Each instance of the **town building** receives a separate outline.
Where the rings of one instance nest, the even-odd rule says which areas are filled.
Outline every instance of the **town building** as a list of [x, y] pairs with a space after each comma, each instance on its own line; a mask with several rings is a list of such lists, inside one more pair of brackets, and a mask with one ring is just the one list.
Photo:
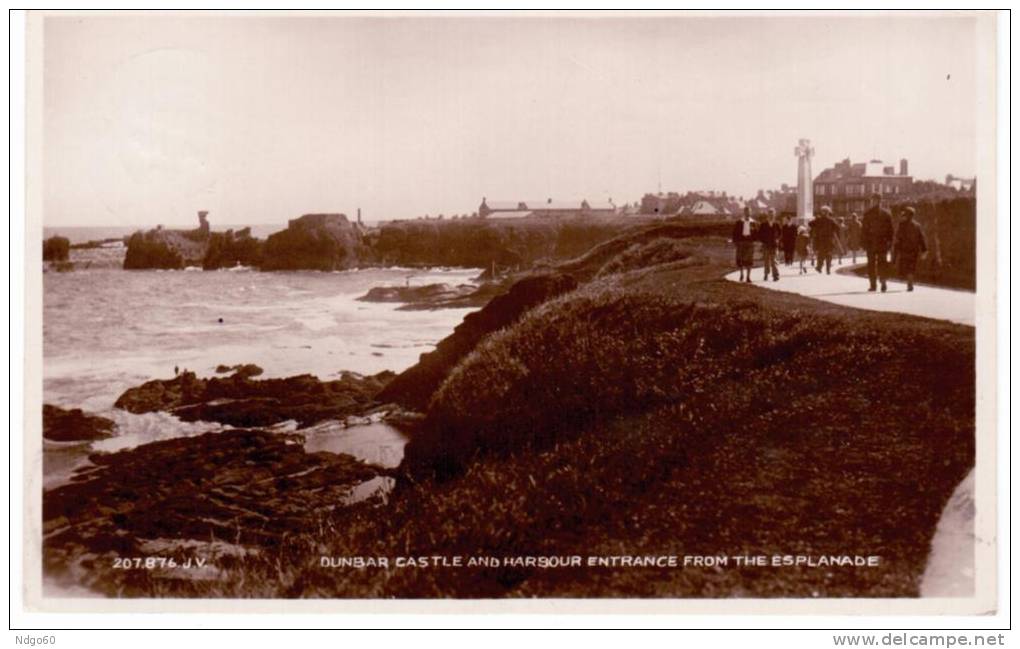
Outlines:
[[976, 184], [976, 177], [967, 178], [954, 176], [951, 174], [947, 174], [945, 184], [950, 187], [958, 191], [968, 192], [973, 191]]
[[724, 191], [702, 190], [700, 191], [689, 191], [683, 194], [673, 192], [643, 195], [640, 204], [640, 214], [646, 216], [657, 216], [661, 218], [678, 216], [704, 220], [725, 219], [742, 214], [742, 203]]
[[478, 215], [482, 218], [507, 218], [550, 217], [567, 218], [576, 217], [611, 216], [616, 214], [617, 210], [611, 200], [604, 202], [590, 202], [586, 200], [576, 201], [555, 201], [550, 198], [543, 201], [489, 201], [484, 196], [478, 210]]
[[836, 215], [846, 215], [852, 212], [862, 213], [867, 209], [870, 195], [877, 193], [894, 199], [900, 195], [910, 193], [913, 181], [908, 172], [908, 161], [901, 158], [898, 171], [894, 166], [884, 165], [882, 161], [873, 159], [865, 163], [853, 163], [848, 158], [821, 172], [813, 181], [815, 210], [828, 204]]

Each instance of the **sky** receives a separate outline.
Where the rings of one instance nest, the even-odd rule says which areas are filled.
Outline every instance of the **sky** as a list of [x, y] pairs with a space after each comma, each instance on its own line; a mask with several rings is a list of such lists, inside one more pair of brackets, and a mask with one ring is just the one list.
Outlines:
[[43, 166], [45, 226], [193, 226], [199, 209], [209, 210], [213, 225], [279, 223], [308, 212], [362, 212], [366, 221], [475, 211], [484, 196], [491, 200], [614, 200], [618, 205], [636, 201], [647, 192], [716, 189], [743, 196], [796, 181], [798, 138], [809, 138], [815, 147], [814, 174], [840, 160], [908, 159], [912, 176], [923, 179], [973, 175], [976, 167], [976, 21], [963, 15], [805, 16], [784, 12], [771, 15], [519, 16], [388, 16], [102, 15], [46, 17], [43, 35]]

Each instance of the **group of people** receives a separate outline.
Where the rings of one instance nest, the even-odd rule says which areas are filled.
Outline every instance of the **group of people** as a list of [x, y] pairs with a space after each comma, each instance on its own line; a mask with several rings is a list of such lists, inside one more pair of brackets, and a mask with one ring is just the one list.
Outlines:
[[778, 256], [782, 250], [784, 265], [792, 266], [799, 261], [799, 274], [808, 273], [808, 261], [820, 273], [830, 274], [833, 257], [841, 264], [845, 255], [856, 265], [858, 252], [863, 250], [866, 256], [869, 291], [886, 291], [889, 272], [889, 256], [892, 252], [893, 263], [898, 263], [899, 274], [907, 281], [907, 291], [914, 291], [914, 277], [919, 258], [928, 251], [923, 231], [915, 220], [915, 209], [908, 206], [901, 209], [902, 221], [894, 228], [892, 213], [882, 206], [882, 195], [873, 193], [868, 209], [861, 220], [855, 212], [847, 218], [834, 219], [830, 206], [821, 207], [819, 214], [807, 224], [798, 226], [790, 216], [784, 215], [777, 221], [775, 209], [769, 209], [760, 223], [753, 220], [747, 206], [741, 219], [734, 224], [732, 238], [736, 248], [736, 263], [740, 271], [740, 281], [751, 282], [751, 270], [754, 264], [755, 246], [759, 244], [764, 265], [763, 281], [779, 281]]

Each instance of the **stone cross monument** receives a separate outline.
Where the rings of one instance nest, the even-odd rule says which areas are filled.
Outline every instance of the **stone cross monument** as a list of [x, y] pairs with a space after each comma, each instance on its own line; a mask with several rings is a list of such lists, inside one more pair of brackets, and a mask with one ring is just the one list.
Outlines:
[[800, 139], [798, 145], [795, 149], [795, 154], [798, 158], [797, 205], [797, 224], [806, 224], [813, 216], [813, 181], [811, 167], [811, 161], [814, 151], [809, 139]]

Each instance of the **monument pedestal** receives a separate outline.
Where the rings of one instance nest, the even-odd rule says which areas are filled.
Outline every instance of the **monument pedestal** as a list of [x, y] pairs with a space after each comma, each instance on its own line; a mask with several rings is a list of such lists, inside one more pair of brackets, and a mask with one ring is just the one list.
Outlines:
[[811, 157], [815, 154], [809, 139], [800, 139], [798, 145], [795, 149], [795, 154], [798, 158], [797, 205], [797, 226], [806, 224], [814, 217], [813, 200], [813, 181], [811, 167]]

